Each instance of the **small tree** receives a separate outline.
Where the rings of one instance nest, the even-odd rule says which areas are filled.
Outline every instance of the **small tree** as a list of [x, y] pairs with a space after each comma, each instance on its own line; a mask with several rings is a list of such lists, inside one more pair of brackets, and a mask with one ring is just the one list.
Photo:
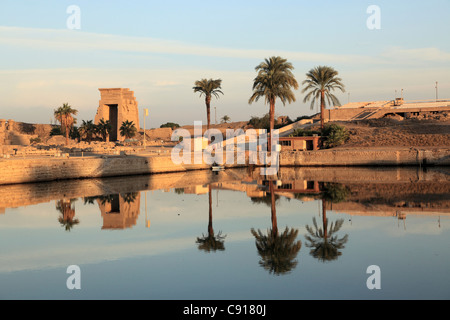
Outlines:
[[224, 115], [221, 119], [221, 123], [226, 123], [230, 122], [231, 119], [230, 118], [228, 115]]
[[94, 135], [96, 132], [96, 127], [92, 120], [87, 120], [89, 121], [82, 120], [82, 124], [78, 130], [79, 133], [81, 138], [86, 140], [90, 144], [92, 140]]
[[102, 117], [96, 127], [96, 131], [102, 138], [105, 142], [109, 139], [109, 135], [112, 129], [112, 126], [109, 120], [107, 120], [105, 121]]
[[120, 130], [120, 135], [126, 138], [126, 139], [130, 139], [136, 135], [137, 131], [137, 129], [133, 121], [125, 120], [127, 121], [122, 122], [122, 124], [119, 130]]

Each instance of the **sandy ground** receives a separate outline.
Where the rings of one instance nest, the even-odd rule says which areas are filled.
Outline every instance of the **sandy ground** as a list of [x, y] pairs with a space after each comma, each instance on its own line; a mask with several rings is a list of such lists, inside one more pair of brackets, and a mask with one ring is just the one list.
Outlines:
[[[450, 147], [450, 119], [407, 119], [401, 120], [389, 118], [365, 120], [358, 121], [338, 122], [335, 123], [345, 126], [349, 130], [350, 136], [349, 140], [340, 148], [354, 148], [367, 147], [371, 148], [382, 147]], [[247, 129], [246, 122], [237, 122], [213, 126], [211, 126], [222, 130], [229, 128], [235, 129], [240, 128]]]
[[336, 122], [344, 126], [349, 130], [350, 136], [349, 140], [343, 145], [337, 148], [383, 147], [450, 147], [450, 120], [443, 121], [441, 120], [424, 120], [410, 119], [406, 120], [384, 119], [376, 119], [372, 120], [368, 120], [344, 122]]

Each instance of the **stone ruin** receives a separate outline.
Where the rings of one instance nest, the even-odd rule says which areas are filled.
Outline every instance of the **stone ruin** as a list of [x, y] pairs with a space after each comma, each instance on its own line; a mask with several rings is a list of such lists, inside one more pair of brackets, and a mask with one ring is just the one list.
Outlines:
[[127, 120], [133, 122], [138, 130], [140, 129], [139, 122], [139, 115], [138, 104], [134, 96], [134, 92], [129, 90], [128, 88], [100, 88], [101, 98], [94, 121], [95, 124], [98, 124], [102, 118], [110, 121], [112, 128], [109, 138], [110, 141], [122, 141], [126, 138], [120, 135], [120, 128], [123, 122]]

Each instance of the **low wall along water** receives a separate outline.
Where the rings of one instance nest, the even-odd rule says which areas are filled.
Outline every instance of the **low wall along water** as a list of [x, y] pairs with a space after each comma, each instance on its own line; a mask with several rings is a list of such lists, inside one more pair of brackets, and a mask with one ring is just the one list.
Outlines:
[[[205, 163], [199, 164], [175, 164], [170, 155], [146, 156], [119, 156], [52, 158], [13, 158], [0, 160], [0, 185], [84, 178], [93, 178], [164, 173], [209, 169], [210, 165]], [[326, 150], [295, 152], [281, 152], [279, 159], [280, 166], [397, 166], [450, 166], [450, 148], [434, 148], [430, 149], [371, 150], [371, 149]], [[224, 167], [243, 167], [247, 164], [228, 164]], [[248, 154], [245, 161], [248, 165]]]

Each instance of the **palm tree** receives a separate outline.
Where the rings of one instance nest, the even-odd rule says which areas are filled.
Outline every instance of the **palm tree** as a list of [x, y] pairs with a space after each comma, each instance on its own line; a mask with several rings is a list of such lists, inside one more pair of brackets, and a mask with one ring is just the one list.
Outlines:
[[322, 230], [317, 224], [315, 217], [313, 219], [314, 230], [308, 225], [305, 226], [309, 234], [304, 236], [307, 241], [306, 246], [312, 248], [310, 254], [315, 258], [319, 259], [319, 261], [325, 262], [335, 260], [342, 254], [339, 250], [344, 248], [344, 244], [348, 241], [348, 234], [339, 239], [335, 233], [339, 231], [343, 224], [344, 220], [342, 219], [337, 220], [335, 224], [333, 221], [329, 227], [329, 222], [326, 216], [326, 200], [324, 197], [322, 200]]
[[273, 56], [256, 66], [255, 69], [258, 73], [253, 84], [253, 93], [249, 100], [249, 104], [256, 102], [261, 98], [264, 98], [266, 103], [270, 105], [269, 113], [270, 117], [270, 127], [269, 131], [270, 135], [268, 141], [268, 151], [270, 151], [271, 145], [271, 135], [274, 128], [275, 104], [278, 97], [283, 104], [294, 102], [296, 101], [292, 88], [298, 89], [298, 84], [292, 72], [293, 68], [292, 64], [285, 59], [278, 56], [277, 57]]
[[209, 212], [208, 231], [208, 235], [202, 235], [202, 238], [197, 237], [196, 243], [199, 244], [198, 249], [203, 250], [208, 252], [213, 251], [217, 251], [217, 250], [221, 251], [225, 250], [224, 244], [224, 240], [226, 236], [222, 236], [221, 231], [215, 236], [212, 221], [212, 204], [211, 185], [209, 185]]
[[222, 94], [224, 93], [221, 90], [221, 84], [222, 80], [220, 79], [213, 80], [213, 79], [204, 79], [195, 81], [195, 86], [193, 87], [194, 93], [200, 92], [200, 97], [205, 96], [205, 100], [207, 115], [207, 129], [210, 129], [210, 105], [212, 96], [219, 98], [219, 93]]
[[85, 139], [87, 142], [91, 143], [93, 137], [97, 130], [96, 126], [93, 122], [92, 120], [87, 120], [89, 121], [82, 120], [82, 124], [78, 130], [79, 133], [81, 138]]
[[269, 188], [271, 195], [271, 215], [272, 227], [270, 231], [269, 229], [266, 236], [259, 229], [257, 233], [252, 227], [251, 232], [256, 240], [256, 246], [261, 259], [259, 263], [262, 267], [272, 273], [278, 275], [290, 272], [297, 265], [297, 261], [295, 259], [301, 247], [301, 241], [295, 242], [298, 234], [298, 229], [289, 229], [287, 226], [281, 234], [278, 231], [277, 223], [274, 188], [273, 182], [269, 182]]
[[56, 120], [60, 122], [61, 126], [61, 131], [66, 137], [66, 144], [70, 143], [69, 142], [69, 136], [71, 127], [76, 123], [76, 118], [72, 117], [78, 113], [77, 109], [72, 109], [72, 108], [68, 103], [64, 103], [63, 106], [59, 107], [59, 108], [54, 110], [54, 115]]
[[221, 119], [222, 124], [223, 123], [226, 123], [230, 121], [231, 120], [229, 116], [228, 115], [224, 115]]
[[137, 131], [135, 124], [132, 121], [127, 120], [123, 122], [119, 130], [120, 130], [120, 134], [127, 139], [129, 139], [135, 136]]
[[109, 138], [109, 135], [112, 129], [112, 124], [111, 126], [110, 120], [106, 120], [106, 122], [103, 118], [99, 120], [99, 122], [96, 127], [96, 132], [102, 136], [103, 140], [103, 141], [107, 142]]
[[56, 205], [56, 209], [61, 213], [61, 215], [58, 219], [58, 220], [62, 226], [64, 226], [66, 231], [70, 231], [73, 227], [74, 225], [79, 224], [79, 220], [78, 219], [74, 219], [75, 215], [75, 208], [73, 204], [72, 206], [73, 202], [77, 199], [72, 199], [68, 200], [65, 199], [57, 201]]
[[333, 94], [331, 92], [338, 89], [345, 93], [345, 87], [341, 81], [343, 80], [338, 77], [338, 72], [331, 67], [325, 66], [319, 66], [310, 70], [306, 75], [306, 79], [301, 83], [307, 86], [301, 91], [303, 93], [309, 90], [303, 101], [305, 103], [312, 98], [311, 105], [312, 110], [316, 101], [320, 98], [320, 116], [321, 128], [324, 129], [324, 115], [327, 101], [329, 106], [332, 102], [336, 107], [341, 105], [337, 97]]
[[130, 203], [128, 204], [135, 202], [137, 197], [140, 194], [137, 192], [128, 192], [130, 193], [121, 194], [122, 197], [125, 203]]

